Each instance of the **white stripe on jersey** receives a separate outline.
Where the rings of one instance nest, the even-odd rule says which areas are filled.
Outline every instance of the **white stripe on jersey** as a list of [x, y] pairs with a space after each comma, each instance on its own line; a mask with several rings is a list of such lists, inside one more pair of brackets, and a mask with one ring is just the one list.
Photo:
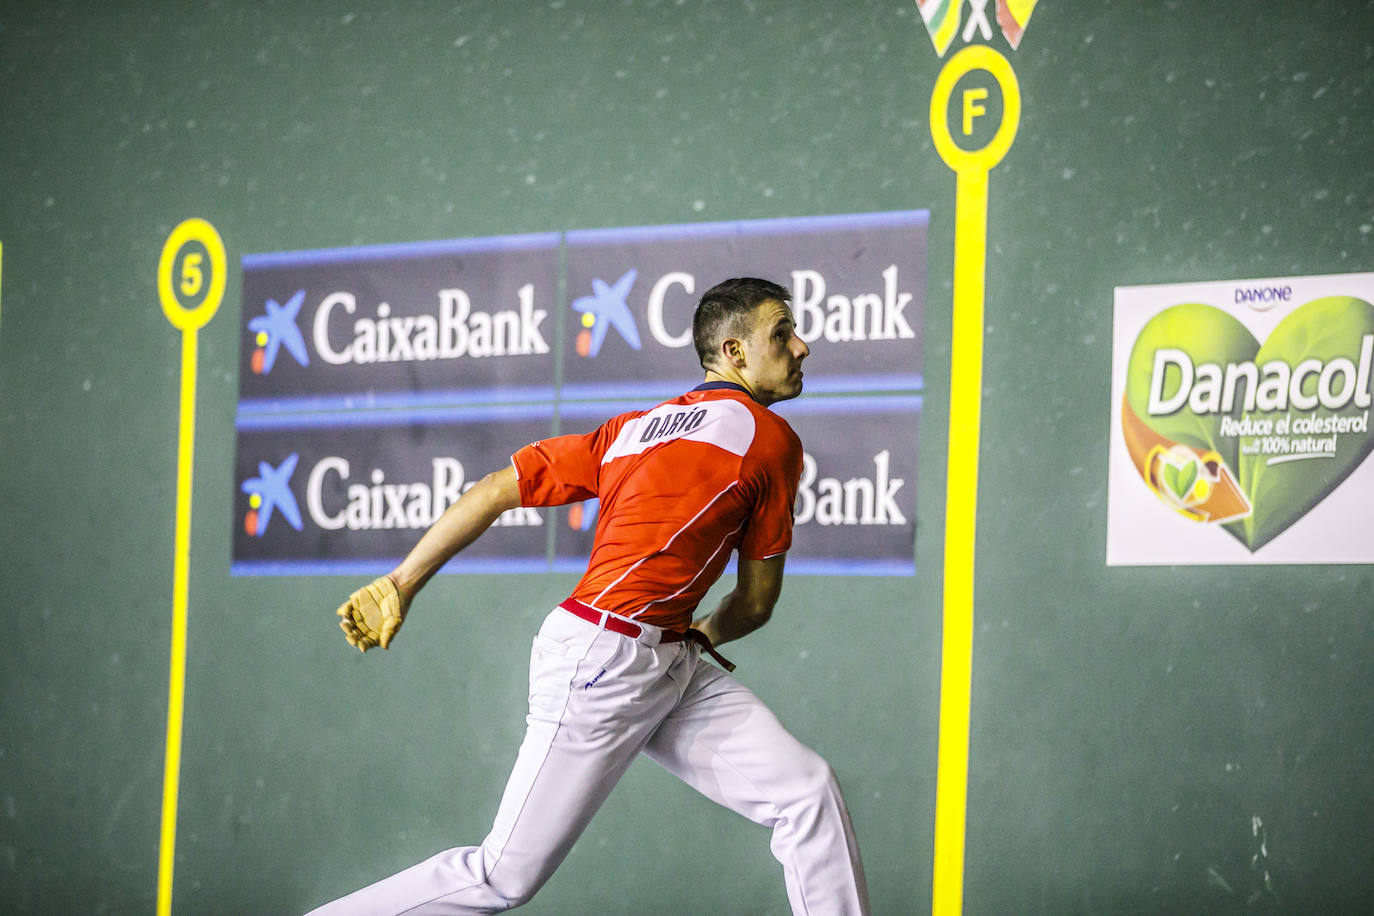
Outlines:
[[606, 464], [620, 457], [639, 454], [658, 444], [679, 439], [710, 443], [739, 456], [745, 455], [755, 436], [755, 420], [748, 407], [733, 399], [705, 400], [696, 404], [664, 404], [625, 424], [602, 458], [601, 463]]
[[675, 599], [694, 584], [700, 576], [711, 564], [729, 539], [746, 526], [744, 521], [737, 528], [725, 535], [716, 548], [688, 582], [671, 595], [653, 601], [628, 616], [632, 618], [642, 614], [655, 604]]

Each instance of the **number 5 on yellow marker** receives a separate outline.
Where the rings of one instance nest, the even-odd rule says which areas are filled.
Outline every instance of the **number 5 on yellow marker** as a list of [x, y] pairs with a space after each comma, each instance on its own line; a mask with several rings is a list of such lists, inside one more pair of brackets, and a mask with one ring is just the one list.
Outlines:
[[158, 886], [158, 915], [165, 916], [171, 912], [171, 901], [184, 701], [190, 533], [192, 465], [194, 451], [197, 332], [211, 319], [221, 303], [226, 285], [226, 257], [222, 240], [212, 225], [201, 219], [188, 219], [177, 226], [164, 244], [157, 268], [157, 288], [161, 306], [170, 323], [182, 333], [182, 360], [179, 415], [171, 659]]
[[[1020, 108], [1019, 86], [1008, 60], [987, 45], [969, 45], [950, 58], [939, 74], [931, 97], [930, 120], [932, 139], [943, 160], [956, 174], [956, 216], [944, 571], [944, 595], [932, 912], [940, 916], [961, 913], [966, 815], [971, 686], [976, 509], [980, 424], [983, 323], [985, 285], [988, 173], [1006, 155], [1018, 127]], [[956, 112], [950, 109], [959, 80], [976, 71], [984, 71], [999, 85], [1003, 112], [990, 140], [980, 148], [966, 148], [955, 141], [949, 128], [952, 113], [966, 140], [980, 130], [988, 113], [989, 90], [982, 86], [965, 87], [958, 95]]]
[[188, 297], [195, 297], [200, 291], [203, 285], [203, 272], [201, 268], [203, 257], [199, 252], [188, 252], [182, 260], [182, 280], [180, 286], [182, 294]]

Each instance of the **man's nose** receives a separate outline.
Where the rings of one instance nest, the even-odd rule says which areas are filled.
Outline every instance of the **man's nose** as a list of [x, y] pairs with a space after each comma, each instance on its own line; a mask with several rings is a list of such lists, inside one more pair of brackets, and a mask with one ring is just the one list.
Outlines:
[[798, 360], [806, 358], [810, 353], [809, 345], [794, 333], [792, 340], [792, 349], [795, 356]]

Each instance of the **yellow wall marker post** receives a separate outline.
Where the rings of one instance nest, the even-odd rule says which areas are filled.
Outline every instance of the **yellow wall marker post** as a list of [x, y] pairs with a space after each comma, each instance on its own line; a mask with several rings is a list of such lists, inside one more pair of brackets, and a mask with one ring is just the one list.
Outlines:
[[224, 245], [218, 233], [207, 221], [192, 218], [178, 224], [165, 243], [158, 264], [157, 287], [162, 309], [173, 326], [182, 332], [182, 358], [179, 413], [172, 630], [168, 711], [159, 862], [157, 914], [167, 916], [171, 913], [172, 888], [184, 701], [192, 482], [194, 446], [198, 330], [208, 323], [222, 301], [226, 282]]
[[[957, 916], [962, 908], [970, 721], [976, 510], [979, 448], [985, 285], [988, 173], [1009, 150], [1019, 122], [1020, 100], [1017, 79], [1007, 59], [987, 45], [969, 45], [950, 58], [938, 76], [931, 98], [930, 123], [934, 143], [943, 160], [956, 174], [956, 220], [954, 258], [950, 404], [944, 568], [944, 590], [932, 912], [938, 916]], [[977, 70], [987, 71], [1001, 89], [1003, 113], [993, 138], [982, 149], [966, 150], [955, 143], [949, 128], [949, 104], [959, 79]], [[961, 90], [956, 118], [965, 136], [973, 135], [978, 119], [986, 115], [987, 88], [974, 86]]]

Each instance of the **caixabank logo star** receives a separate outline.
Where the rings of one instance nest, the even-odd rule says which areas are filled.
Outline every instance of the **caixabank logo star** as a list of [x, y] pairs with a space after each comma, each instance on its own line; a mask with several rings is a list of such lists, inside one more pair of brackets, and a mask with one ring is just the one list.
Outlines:
[[300, 289], [283, 304], [272, 298], [265, 299], [264, 314], [251, 318], [247, 324], [248, 331], [252, 333], [255, 347], [251, 359], [251, 368], [255, 375], [266, 375], [271, 372], [280, 350], [284, 346], [302, 367], [309, 366], [310, 361], [305, 342], [298, 325], [298, 318], [305, 296], [305, 289]]
[[593, 293], [573, 300], [570, 307], [581, 314], [582, 329], [576, 339], [576, 351], [581, 357], [594, 358], [598, 355], [610, 329], [614, 328], [632, 349], [640, 350], [642, 346], [638, 328], [628, 303], [628, 297], [637, 276], [637, 269], [631, 268], [611, 285], [599, 278], [592, 279]]
[[299, 453], [292, 452], [277, 467], [265, 461], [258, 462], [258, 476], [244, 480], [240, 487], [241, 491], [249, 496], [249, 508], [244, 517], [244, 528], [246, 533], [253, 537], [260, 538], [265, 534], [276, 511], [297, 531], [302, 531], [303, 521], [296, 498], [290, 487], [291, 478], [299, 462]]

